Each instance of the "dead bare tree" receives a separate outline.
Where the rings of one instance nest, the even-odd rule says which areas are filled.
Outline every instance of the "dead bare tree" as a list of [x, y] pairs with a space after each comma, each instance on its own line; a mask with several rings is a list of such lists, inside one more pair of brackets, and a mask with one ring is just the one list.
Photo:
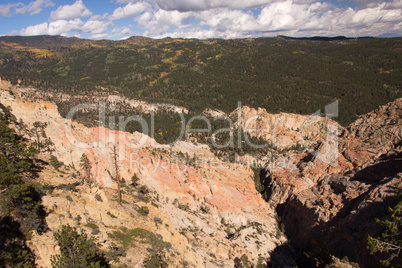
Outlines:
[[117, 183], [118, 191], [118, 201], [121, 206], [121, 193], [120, 182], [120, 178], [119, 174], [117, 158], [118, 158], [117, 150], [117, 146], [113, 146], [113, 152], [112, 152], [114, 160], [115, 166], [116, 179]]

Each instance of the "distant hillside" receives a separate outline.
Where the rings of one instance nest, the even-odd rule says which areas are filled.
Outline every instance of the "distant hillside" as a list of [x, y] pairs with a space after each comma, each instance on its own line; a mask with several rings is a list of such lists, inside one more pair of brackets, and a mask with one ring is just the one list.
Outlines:
[[[320, 37], [301, 39], [285, 37], [229, 40], [214, 39], [208, 40], [165, 39], [157, 40], [141, 37], [134, 37], [121, 41], [97, 41], [55, 36], [37, 36], [33, 37], [0, 37], [0, 76], [16, 83], [21, 80], [23, 85], [31, 85], [49, 91], [94, 95], [101, 93], [114, 92], [128, 97], [155, 102], [165, 102], [187, 107], [191, 112], [198, 113], [207, 108], [215, 108], [228, 112], [235, 109], [238, 101], [252, 107], [262, 107], [273, 113], [282, 112], [291, 112], [303, 114], [312, 113], [335, 100], [340, 100], [340, 114], [338, 121], [344, 125], [379, 106], [402, 96], [401, 86], [402, 68], [402, 38], [366, 38], [350, 39], [343, 37], [326, 38]], [[64, 110], [73, 105], [67, 101], [55, 100]]]

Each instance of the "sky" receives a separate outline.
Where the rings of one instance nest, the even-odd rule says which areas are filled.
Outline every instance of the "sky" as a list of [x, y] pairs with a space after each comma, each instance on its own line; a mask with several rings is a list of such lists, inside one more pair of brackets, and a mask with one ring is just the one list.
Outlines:
[[266, 37], [282, 35], [297, 37], [324, 36], [345, 36], [349, 37], [368, 36], [393, 37], [402, 35], [402, 0], [329, 0], [325, 1], [307, 0], [104, 0], [38, 0], [16, 1], [0, 0], [0, 35], [22, 35], [26, 36], [39, 35], [60, 35], [64, 36], [94, 39], [107, 39], [118, 40], [138, 35], [154, 38], [170, 37], [175, 38], [243, 38]]

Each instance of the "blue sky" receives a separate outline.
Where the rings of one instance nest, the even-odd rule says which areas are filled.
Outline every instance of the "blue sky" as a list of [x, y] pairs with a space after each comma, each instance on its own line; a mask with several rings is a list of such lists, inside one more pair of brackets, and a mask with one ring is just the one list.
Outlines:
[[402, 0], [333, 0], [327, 1], [305, 0], [108, 0], [104, 1], [88, 0], [40, 0], [14, 1], [0, 0], [0, 35], [59, 35], [95, 39], [122, 39], [135, 35], [140, 35], [155, 38], [171, 37], [194, 38], [241, 38], [284, 35], [297, 37], [316, 36], [333, 36], [342, 35], [350, 37], [363, 36], [402, 36]]

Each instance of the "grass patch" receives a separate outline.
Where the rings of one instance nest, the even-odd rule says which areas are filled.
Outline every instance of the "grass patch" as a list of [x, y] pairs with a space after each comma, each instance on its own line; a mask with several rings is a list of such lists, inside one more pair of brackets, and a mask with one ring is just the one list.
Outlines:
[[112, 218], [117, 218], [117, 217], [108, 211], [107, 214], [108, 215]]
[[134, 241], [131, 236], [123, 232], [119, 231], [112, 231], [114, 232], [110, 233], [107, 234], [109, 238], [116, 242], [117, 242], [122, 245], [125, 249], [130, 246], [133, 247], [135, 247]]
[[98, 229], [99, 228], [96, 224], [92, 223], [88, 223], [84, 226], [87, 227], [88, 227], [92, 229]]
[[164, 248], [170, 248], [171, 244], [167, 242], [164, 242], [161, 236], [155, 234], [148, 230], [140, 228], [128, 229], [123, 227], [118, 230], [111, 232], [113, 233], [108, 233], [108, 237], [112, 239], [116, 242], [120, 244], [124, 248], [130, 247], [135, 247], [134, 242], [138, 242], [143, 244], [147, 244], [151, 245], [154, 250], [160, 250]]

